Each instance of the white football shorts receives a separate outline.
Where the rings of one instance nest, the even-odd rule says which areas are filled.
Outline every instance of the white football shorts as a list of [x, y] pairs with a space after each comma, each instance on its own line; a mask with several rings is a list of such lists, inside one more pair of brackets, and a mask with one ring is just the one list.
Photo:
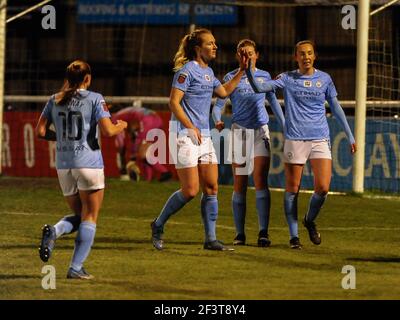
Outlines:
[[206, 164], [218, 164], [216, 153], [211, 138], [209, 137], [202, 136], [202, 141], [201, 145], [195, 144], [189, 136], [183, 136], [176, 139], [176, 149], [170, 147], [170, 150], [177, 150], [177, 159], [175, 159], [175, 165], [176, 169], [181, 169], [185, 168], [196, 167], [199, 163]]
[[285, 163], [298, 164], [305, 164], [308, 159], [332, 159], [330, 142], [327, 138], [323, 140], [285, 140], [284, 145], [284, 159]]
[[76, 194], [80, 190], [86, 191], [89, 190], [97, 190], [105, 188], [105, 183], [104, 168], [78, 168], [76, 169], [58, 169], [57, 172], [60, 185], [62, 192], [64, 196], [70, 196]]
[[270, 157], [270, 137], [268, 125], [265, 125], [256, 129], [248, 129], [235, 123], [231, 127], [231, 131], [229, 149], [228, 161], [238, 164], [242, 164], [247, 162], [246, 160], [252, 159], [259, 156], [266, 157]]

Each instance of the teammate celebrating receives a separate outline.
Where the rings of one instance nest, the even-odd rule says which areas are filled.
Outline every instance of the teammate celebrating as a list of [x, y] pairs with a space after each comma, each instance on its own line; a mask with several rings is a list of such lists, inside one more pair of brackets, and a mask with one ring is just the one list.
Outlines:
[[[104, 192], [104, 166], [101, 152], [98, 142], [97, 123], [105, 136], [111, 136], [121, 133], [127, 126], [127, 122], [119, 120], [115, 126], [111, 121], [109, 113], [102, 95], [87, 90], [91, 82], [91, 68], [85, 61], [75, 60], [66, 68], [66, 79], [60, 92], [52, 96], [46, 105], [41, 115], [35, 130], [37, 137], [56, 141], [56, 165], [60, 186], [67, 202], [74, 214], [63, 218], [54, 227], [46, 224], [42, 230], [42, 238], [39, 250], [40, 257], [44, 262], [48, 261], [54, 248], [56, 239], [62, 235], [78, 231], [75, 242], [75, 247], [67, 278], [78, 279], [90, 279], [94, 278], [84, 270], [83, 264], [90, 252], [95, 237], [97, 218], [102, 204]], [[55, 132], [48, 128], [52, 123], [55, 128]]]
[[286, 185], [286, 189], [284, 197], [284, 207], [290, 233], [290, 246], [294, 249], [300, 249], [301, 245], [298, 235], [297, 212], [297, 202], [303, 168], [309, 158], [314, 176], [314, 192], [310, 199], [308, 210], [303, 220], [303, 224], [307, 229], [311, 241], [318, 246], [321, 242], [321, 237], [314, 222], [327, 197], [331, 178], [332, 162], [331, 157], [329, 129], [325, 114], [325, 101], [328, 101], [330, 108], [344, 130], [350, 142], [350, 150], [353, 155], [356, 151], [356, 144], [342, 108], [337, 99], [337, 93], [330, 75], [313, 67], [316, 56], [314, 43], [309, 40], [297, 42], [294, 52], [294, 56], [299, 68], [293, 71], [282, 73], [277, 79], [262, 83], [255, 81], [252, 68], [248, 67], [246, 73], [255, 92], [269, 92], [279, 88], [283, 89], [285, 105], [285, 137], [284, 150]]
[[[234, 177], [234, 189], [232, 197], [232, 207], [234, 220], [236, 228], [236, 235], [233, 245], [244, 245], [246, 240], [245, 232], [246, 198], [248, 175], [240, 174], [237, 168], [243, 167], [242, 150], [246, 150], [246, 141], [242, 137], [247, 129], [254, 130], [254, 139], [251, 154], [246, 154], [246, 161], [253, 160], [248, 157], [254, 157], [254, 167], [253, 176], [256, 192], [256, 205], [259, 223], [258, 246], [265, 247], [270, 245], [268, 230], [270, 211], [270, 192], [268, 186], [268, 174], [270, 163], [270, 141], [268, 124], [269, 118], [265, 106], [266, 97], [282, 128], [284, 127], [284, 118], [282, 110], [273, 92], [263, 93], [254, 93], [246, 76], [243, 75], [238, 86], [230, 95], [232, 106], [231, 146], [233, 147], [232, 158], [232, 166]], [[252, 61], [253, 72], [258, 82], [265, 82], [271, 79], [270, 74], [266, 71], [256, 68], [256, 63], [259, 55], [255, 41], [244, 39], [237, 44], [237, 58], [240, 59], [239, 52], [243, 47]], [[221, 121], [221, 111], [227, 99], [218, 99], [213, 109], [213, 118], [217, 129], [222, 130], [225, 124]], [[224, 82], [228, 81], [237, 73], [237, 69], [225, 75]]]
[[230, 81], [222, 85], [214, 75], [213, 71], [208, 65], [216, 56], [217, 47], [213, 34], [208, 29], [197, 29], [189, 34], [185, 35], [174, 58], [175, 65], [174, 69], [175, 73], [171, 89], [169, 106], [172, 113], [172, 121], [170, 127], [170, 135], [177, 137], [174, 145], [170, 145], [170, 150], [177, 149], [176, 168], [181, 185], [181, 189], [172, 194], [166, 203], [157, 219], [151, 224], [152, 230], [152, 239], [154, 247], [159, 250], [163, 249], [163, 242], [162, 237], [164, 225], [168, 219], [188, 202], [195, 197], [198, 192], [200, 183], [203, 193], [201, 199], [201, 213], [205, 230], [205, 238], [204, 249], [215, 250], [228, 250], [216, 237], [216, 223], [218, 212], [218, 202], [217, 198], [218, 186], [218, 173], [216, 153], [210, 137], [209, 123], [211, 100], [213, 93], [222, 98], [228, 96], [238, 84], [246, 66], [246, 59], [242, 57], [239, 71], [234, 75]]

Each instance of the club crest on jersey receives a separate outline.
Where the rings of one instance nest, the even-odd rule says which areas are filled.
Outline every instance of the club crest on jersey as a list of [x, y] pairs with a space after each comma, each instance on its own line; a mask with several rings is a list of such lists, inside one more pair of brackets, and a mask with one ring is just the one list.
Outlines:
[[207, 74], [205, 74], [204, 77], [206, 81], [211, 81], [211, 77]]
[[259, 83], [263, 83], [265, 81], [261, 78], [257, 78], [257, 80]]
[[304, 87], [312, 87], [312, 81], [306, 80], [305, 80], [303, 84]]
[[316, 86], [317, 88], [321, 88], [322, 84], [321, 81], [317, 81], [316, 84]]
[[187, 75], [188, 74], [182, 73], [180, 75], [179, 73], [178, 82], [178, 83], [182, 83], [181, 84], [185, 82]]
[[101, 101], [102, 106], [104, 111], [109, 112], [109, 110], [105, 101]]

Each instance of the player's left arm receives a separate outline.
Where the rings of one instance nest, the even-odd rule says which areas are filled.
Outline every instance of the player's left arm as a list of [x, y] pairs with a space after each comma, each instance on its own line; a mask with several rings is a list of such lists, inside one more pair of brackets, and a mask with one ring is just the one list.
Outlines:
[[40, 139], [44, 139], [50, 141], [56, 141], [56, 132], [50, 129], [51, 123], [42, 113], [35, 129], [36, 136]]
[[285, 120], [281, 105], [279, 103], [276, 97], [275, 93], [271, 92], [267, 93], [266, 94], [266, 98], [269, 103], [274, 114], [277, 118], [282, 130], [284, 130], [285, 126]]
[[[224, 109], [227, 101], [229, 99], [225, 98], [226, 99], [217, 98], [215, 103], [212, 109], [212, 117], [214, 121], [215, 127], [220, 131], [224, 129], [224, 123], [222, 120], [221, 116]], [[230, 77], [228, 73], [224, 78], [223, 81], [226, 82], [230, 80]]]
[[344, 130], [350, 142], [351, 146], [351, 153], [353, 154], [357, 151], [355, 140], [352, 133], [344, 112], [337, 98], [338, 97], [327, 97], [327, 100], [332, 112], [336, 119], [337, 119]]
[[257, 82], [254, 75], [254, 71], [252, 69], [252, 62], [250, 58], [248, 65], [246, 69], [246, 74], [250, 84], [255, 93], [263, 93], [270, 92], [274, 91], [273, 81], [272, 80], [260, 83]]
[[41, 114], [34, 132], [39, 139], [44, 139], [50, 141], [56, 141], [56, 132], [50, 129], [50, 127], [52, 123], [52, 118], [51, 111], [54, 106], [54, 96], [52, 96], [48, 101], [45, 106]]
[[224, 130], [224, 122], [223, 122], [221, 117], [223, 109], [225, 108], [226, 100], [228, 99], [222, 99], [218, 98], [215, 103], [212, 110], [212, 117], [214, 121], [215, 126], [220, 132], [223, 128]]

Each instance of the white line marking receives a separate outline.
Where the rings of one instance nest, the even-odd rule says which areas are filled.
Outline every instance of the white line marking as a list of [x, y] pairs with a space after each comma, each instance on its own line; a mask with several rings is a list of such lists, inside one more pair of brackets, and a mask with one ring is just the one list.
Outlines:
[[[372, 226], [368, 227], [319, 227], [318, 230], [335, 231], [351, 231], [349, 230], [358, 231], [368, 230], [383, 231], [400, 231], [400, 227], [377, 227]], [[108, 220], [131, 221], [138, 221], [145, 222], [150, 224], [154, 219], [146, 219], [130, 217], [114, 217], [100, 216], [99, 219], [102, 220]], [[34, 216], [54, 216], [54, 214], [44, 213], [15, 212], [10, 212], [6, 211], [4, 212], [0, 212], [0, 215], [11, 215]], [[168, 221], [168, 225], [192, 225], [196, 226], [203, 225], [200, 223], [192, 223], [172, 221]], [[217, 228], [231, 230], [235, 230], [235, 227], [225, 225], [217, 224]], [[287, 227], [270, 227], [269, 230], [287, 230]], [[248, 227], [252, 230], [253, 228]]]
[[5, 212], [0, 212], [0, 215], [15, 215], [32, 216], [42, 216], [40, 215], [48, 216], [52, 216], [52, 214], [46, 213], [38, 213], [22, 212], [13, 212], [3, 211]]

